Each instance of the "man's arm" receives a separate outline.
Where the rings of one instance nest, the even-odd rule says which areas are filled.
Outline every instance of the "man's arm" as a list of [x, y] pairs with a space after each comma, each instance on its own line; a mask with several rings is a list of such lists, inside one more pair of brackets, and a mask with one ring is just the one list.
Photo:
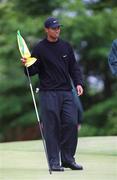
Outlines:
[[81, 71], [78, 63], [75, 58], [73, 51], [73, 50], [70, 46], [69, 51], [70, 58], [69, 69], [70, 75], [73, 81], [74, 85], [76, 88], [77, 92], [79, 96], [83, 94], [83, 80]]
[[[39, 58], [38, 49], [37, 45], [33, 50], [31, 54], [31, 57], [33, 57], [37, 59], [36, 61], [29, 66], [28, 67], [29, 75], [32, 76], [36, 74], [39, 74], [40, 64], [40, 59], [42, 58]], [[25, 58], [23, 58], [22, 61], [25, 66], [26, 66], [27, 63], [27, 59]], [[24, 69], [25, 74], [27, 75], [26, 67]]]

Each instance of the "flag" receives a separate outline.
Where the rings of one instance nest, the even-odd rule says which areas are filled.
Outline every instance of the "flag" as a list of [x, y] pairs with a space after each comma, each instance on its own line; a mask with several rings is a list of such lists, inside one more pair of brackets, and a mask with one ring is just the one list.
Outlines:
[[19, 29], [17, 32], [17, 38], [19, 50], [22, 57], [22, 58], [26, 58], [26, 61], [25, 66], [29, 67], [30, 66], [34, 63], [35, 63], [37, 59], [33, 57], [31, 57], [31, 54], [24, 39], [21, 35]]

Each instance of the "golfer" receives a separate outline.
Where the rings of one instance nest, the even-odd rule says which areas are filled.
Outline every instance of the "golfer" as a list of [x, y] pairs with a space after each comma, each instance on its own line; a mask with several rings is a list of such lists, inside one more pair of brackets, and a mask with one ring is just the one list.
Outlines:
[[[50, 17], [45, 21], [44, 26], [46, 37], [37, 44], [32, 51], [31, 56], [36, 58], [38, 60], [28, 67], [30, 76], [37, 74], [39, 77], [39, 105], [40, 119], [42, 120], [44, 136], [47, 148], [47, 151], [49, 160], [49, 164], [52, 171], [64, 171], [64, 167], [69, 168], [73, 170], [81, 170], [84, 168], [75, 162], [75, 158], [74, 158], [76, 150], [77, 144], [77, 108], [73, 98], [70, 76], [72, 79], [75, 87], [79, 96], [83, 94], [83, 85], [81, 72], [78, 64], [75, 59], [72, 47], [69, 43], [59, 38], [60, 33], [61, 29], [61, 25], [57, 19], [53, 17]], [[27, 59], [22, 59], [23, 63], [25, 64], [27, 63]]]

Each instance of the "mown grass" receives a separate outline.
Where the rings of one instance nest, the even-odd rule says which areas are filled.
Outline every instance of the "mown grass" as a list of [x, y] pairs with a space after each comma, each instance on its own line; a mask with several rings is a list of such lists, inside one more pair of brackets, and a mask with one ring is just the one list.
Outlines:
[[79, 138], [78, 149], [77, 147], [76, 157], [76, 161], [83, 165], [84, 169], [83, 171], [73, 171], [69, 169], [65, 169], [65, 171], [63, 172], [53, 172], [52, 175], [49, 174], [46, 160], [43, 148], [42, 141], [25, 141], [21, 142], [1, 143], [0, 146], [0, 180], [56, 180], [110, 180], [116, 180], [117, 178], [117, 157], [116, 159], [117, 151], [117, 137], [88, 137], [86, 138]]

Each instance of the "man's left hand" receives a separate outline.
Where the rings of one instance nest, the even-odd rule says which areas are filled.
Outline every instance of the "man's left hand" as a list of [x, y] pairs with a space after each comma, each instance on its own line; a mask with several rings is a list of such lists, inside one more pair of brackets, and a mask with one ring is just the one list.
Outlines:
[[81, 96], [83, 93], [83, 89], [81, 85], [77, 85], [76, 89], [77, 91], [78, 96]]

